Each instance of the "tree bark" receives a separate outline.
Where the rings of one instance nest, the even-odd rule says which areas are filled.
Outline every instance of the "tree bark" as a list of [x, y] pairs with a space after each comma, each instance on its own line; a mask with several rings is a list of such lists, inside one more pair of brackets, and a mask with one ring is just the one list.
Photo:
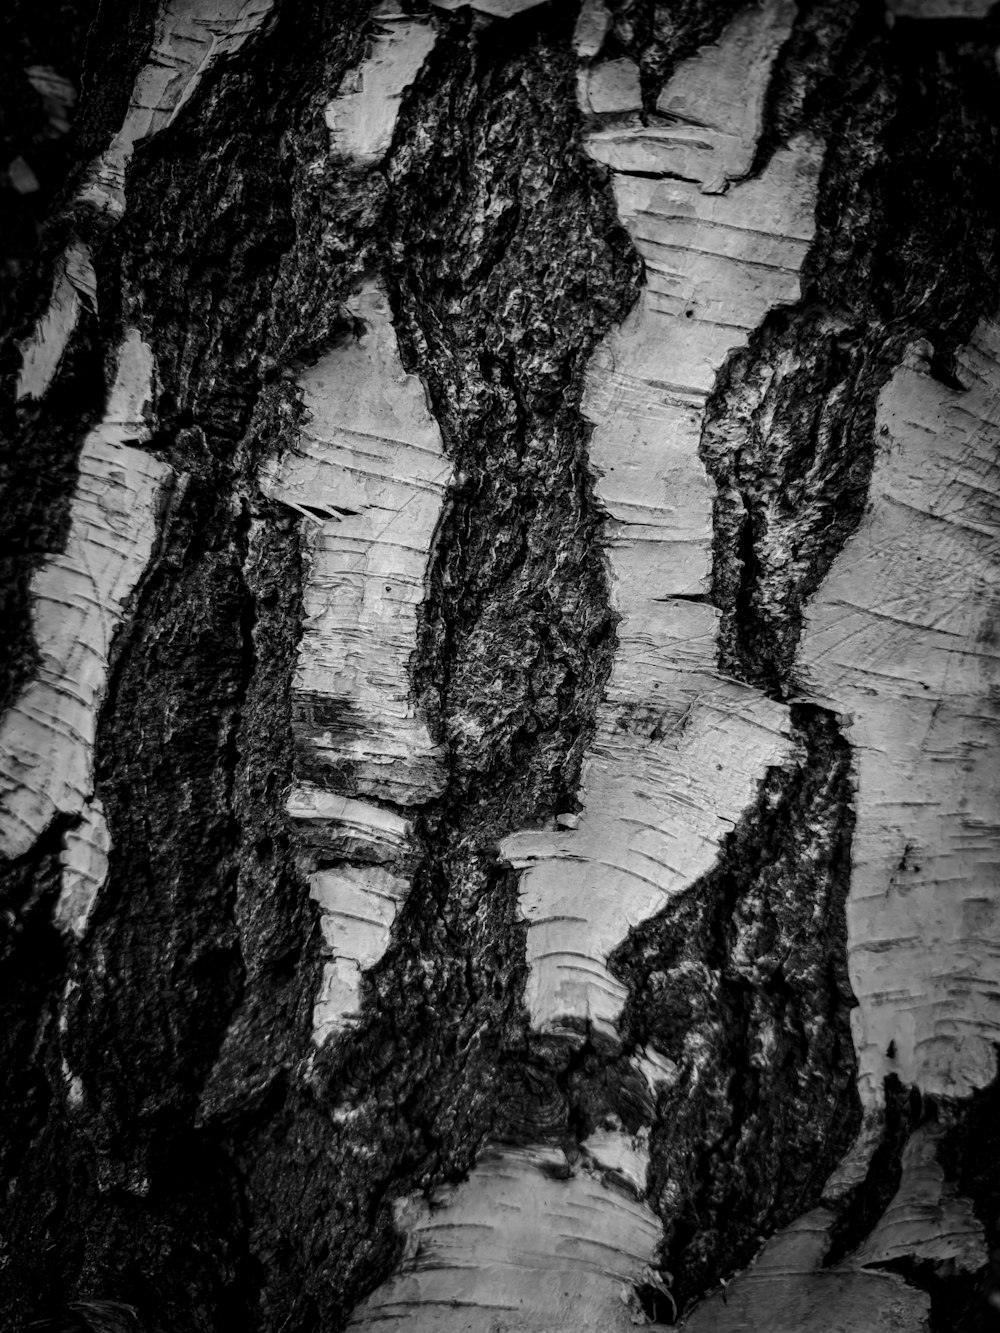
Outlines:
[[144, 4], [50, 4], [48, 25], [10, 14], [5, 252], [13, 290], [4, 303], [4, 650], [0, 688], [0, 893], [3, 903], [0, 1305], [11, 1328], [297, 1333], [409, 1321], [416, 1331], [510, 1333], [682, 1323], [696, 1333], [991, 1330], [1000, 1326], [1000, 1164], [996, 594], [998, 567], [1000, 26], [977, 0], [682, 0], [398, 0], [159, 0]]

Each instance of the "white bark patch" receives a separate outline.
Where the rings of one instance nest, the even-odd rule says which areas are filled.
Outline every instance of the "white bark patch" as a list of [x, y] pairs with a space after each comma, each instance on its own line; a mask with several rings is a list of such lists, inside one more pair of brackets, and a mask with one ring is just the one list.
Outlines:
[[[332, 773], [347, 769], [360, 796], [404, 807], [424, 802], [439, 792], [444, 781], [439, 749], [411, 701], [408, 662], [416, 646], [417, 621], [433, 539], [452, 472], [419, 378], [403, 371], [386, 294], [370, 279], [348, 304], [360, 333], [325, 356], [300, 379], [309, 419], [297, 449], [263, 468], [260, 485], [266, 495], [298, 509], [305, 517], [308, 572], [303, 592], [304, 626], [293, 686], [315, 709], [318, 722], [297, 724], [299, 735]], [[405, 895], [405, 881], [388, 882], [368, 868], [313, 877], [313, 891], [322, 901], [333, 960], [327, 967], [316, 1014], [318, 1043], [357, 1014], [361, 972], [385, 953], [393, 917], [386, 896], [397, 904]], [[368, 838], [405, 837], [405, 820], [378, 805], [300, 787], [292, 796], [288, 810], [301, 818], [325, 819], [361, 850], [365, 835], [359, 832], [359, 816], [368, 821]], [[360, 913], [370, 922], [362, 949], [357, 937], [358, 891], [367, 899]]]
[[660, 1234], [659, 1223], [648, 1207], [595, 1172], [573, 1171], [559, 1149], [542, 1147], [497, 1151], [485, 1156], [466, 1183], [438, 1190], [429, 1204], [417, 1195], [397, 1210], [397, 1223], [408, 1241], [399, 1270], [354, 1311], [349, 1327], [362, 1330], [406, 1321], [413, 1333], [584, 1333], [633, 1332], [629, 1302], [634, 1284], [644, 1281]]
[[322, 870], [311, 876], [311, 895], [320, 905], [323, 938], [331, 959], [325, 963], [320, 997], [314, 1009], [314, 1040], [320, 1045], [331, 1032], [343, 1030], [349, 1020], [361, 1012], [361, 973], [377, 963], [388, 947], [391, 927], [399, 905], [405, 898], [409, 887], [408, 882], [377, 865], [347, 865], [335, 870]]
[[[712, 196], [684, 182], [615, 175], [618, 213], [646, 262], [647, 282], [632, 313], [595, 353], [589, 368], [582, 410], [595, 425], [590, 451], [599, 499], [610, 515], [608, 554], [619, 625], [619, 648], [593, 749], [585, 760], [580, 797], [585, 809], [577, 830], [520, 832], [502, 841], [501, 853], [523, 870], [519, 904], [529, 924], [527, 1004], [534, 1028], [568, 1034], [588, 1024], [613, 1035], [626, 991], [608, 972], [607, 958], [633, 928], [711, 868], [723, 839], [749, 805], [766, 771], [789, 757], [788, 710], [753, 689], [720, 676], [715, 665], [719, 613], [700, 599], [711, 575], [713, 486], [697, 453], [704, 408], [720, 368], [773, 307], [799, 298], [799, 272], [811, 238], [820, 154], [818, 145], [800, 138], [775, 157], [763, 176]], [[704, 104], [721, 108], [715, 120], [724, 130], [721, 160], [732, 163], [731, 140], [751, 133], [740, 99], [749, 48], [772, 60], [791, 21], [791, 8], [781, 0], [768, 10], [751, 10], [753, 44], [747, 36], [748, 16], [740, 15], [717, 45], [696, 58]], [[688, 98], [693, 75], [682, 65], [675, 96]], [[600, 131], [585, 142], [600, 160], [607, 142]], [[754, 69], [750, 86], [767, 77]], [[719, 174], [709, 165], [701, 179]]]
[[883, 1106], [863, 1105], [861, 1124], [852, 1144], [825, 1182], [822, 1195], [822, 1202], [832, 1207], [839, 1208], [853, 1190], [861, 1186], [870, 1171], [874, 1154], [886, 1139], [886, 1120]]
[[84, 307], [96, 313], [96, 278], [89, 249], [79, 238], [74, 238], [56, 262], [49, 304], [29, 337], [17, 345], [22, 357], [16, 388], [16, 399], [42, 399], [55, 376]]
[[410, 699], [408, 661], [416, 646], [417, 610], [423, 599], [429, 553], [451, 471], [419, 378], [403, 371], [387, 299], [375, 281], [368, 281], [348, 307], [363, 328], [358, 336], [328, 353], [300, 379], [310, 420], [297, 449], [262, 469], [261, 486], [266, 494], [306, 514], [309, 571], [304, 592], [304, 625], [293, 689], [349, 707], [343, 726], [319, 725], [306, 734], [318, 758], [334, 766], [347, 764], [362, 795], [406, 805], [423, 802], [441, 790], [439, 751]]
[[697, 1307], [683, 1325], [687, 1333], [801, 1333], [808, 1329], [834, 1330], [838, 1333], [926, 1333], [929, 1297], [894, 1274], [869, 1272], [850, 1265], [823, 1269], [822, 1260], [828, 1246], [833, 1213], [819, 1208], [795, 1221], [769, 1241], [754, 1265]]
[[430, 19], [406, 16], [391, 2], [376, 9], [373, 17], [385, 27], [375, 35], [361, 64], [345, 76], [340, 93], [326, 108], [325, 117], [330, 134], [330, 153], [352, 157], [357, 164], [370, 165], [381, 161], [389, 150], [403, 94], [413, 83], [435, 43], [436, 31]]
[[652, 1046], [639, 1048], [632, 1059], [633, 1067], [641, 1072], [654, 1099], [658, 1093], [660, 1084], [671, 1085], [675, 1083], [680, 1071], [676, 1063]]
[[647, 1173], [649, 1165], [649, 1130], [645, 1129], [635, 1136], [627, 1134], [620, 1128], [598, 1128], [579, 1144], [586, 1158], [600, 1171], [608, 1173], [611, 1177], [626, 1182], [639, 1199], [645, 1194]]
[[588, 147], [594, 157], [618, 172], [650, 172], [701, 183], [706, 192], [724, 192], [728, 182], [748, 174], [760, 135], [768, 80], [776, 55], [789, 34], [797, 11], [793, 0], [770, 0], [762, 5], [753, 4], [733, 18], [717, 44], [706, 47], [679, 65], [656, 102], [661, 119], [644, 126], [637, 115], [624, 125], [616, 124], [591, 136]]
[[93, 750], [98, 713], [106, 689], [109, 649], [132, 593], [148, 564], [156, 537], [161, 492], [172, 474], [169, 466], [128, 443], [149, 438], [142, 411], [151, 398], [153, 364], [151, 351], [133, 329], [120, 347], [117, 375], [102, 422], [88, 434], [80, 455], [79, 478], [71, 506], [71, 526], [65, 552], [49, 557], [32, 580], [32, 627], [41, 662], [39, 676], [28, 685], [0, 722], [0, 853], [9, 857], [25, 854], [58, 813], [80, 815], [93, 791]]
[[157, 22], [150, 58], [137, 77], [123, 124], [108, 149], [95, 160], [78, 197], [118, 221], [125, 209], [124, 179], [136, 142], [150, 137], [169, 126], [192, 96], [208, 70], [222, 58], [234, 54], [261, 26], [273, 7], [273, 0], [168, 0]]
[[579, 61], [592, 61], [600, 52], [611, 25], [611, 14], [603, 0], [583, 0], [574, 30], [574, 49]]
[[708, 151], [721, 159], [721, 167], [713, 163], [699, 179], [723, 175], [731, 179], [747, 175], [761, 133], [766, 92], [774, 60], [789, 34], [797, 13], [794, 0], [772, 0], [762, 5], [751, 5], [735, 17], [719, 43], [705, 48], [681, 64], [659, 97], [656, 109], [663, 115], [707, 133]]
[[310, 832], [319, 831], [328, 852], [348, 862], [335, 869], [319, 870], [309, 876], [311, 895], [321, 908], [320, 922], [326, 956], [319, 991], [313, 1009], [313, 1043], [319, 1048], [331, 1036], [348, 1031], [361, 1011], [362, 974], [385, 954], [397, 910], [407, 895], [409, 882], [380, 863], [396, 863], [409, 849], [410, 823], [394, 811], [375, 804], [351, 799], [306, 783], [293, 787], [285, 806], [289, 816]]
[[[709, 665], [701, 672], [674, 669], [671, 658], [685, 649], [668, 608], [659, 608], [659, 621], [648, 616], [626, 640], [620, 627], [620, 648], [594, 748], [586, 760], [580, 796], [586, 809], [577, 832], [521, 832], [502, 840], [500, 853], [523, 872], [519, 892], [520, 909], [528, 923], [526, 1000], [533, 1027], [540, 1031], [574, 1033], [585, 1023], [613, 1036], [628, 991], [608, 971], [607, 958], [636, 925], [658, 912], [671, 897], [712, 868], [722, 840], [749, 804], [766, 769], [789, 755], [786, 709], [716, 675]], [[708, 607], [696, 608], [706, 613], [693, 631], [711, 646], [717, 619]], [[636, 730], [622, 730], [617, 721], [637, 709], [640, 719]]]
[[85, 805], [79, 824], [65, 834], [60, 858], [61, 876], [61, 889], [55, 912], [55, 922], [60, 929], [80, 939], [85, 934], [90, 915], [98, 895], [106, 880], [111, 843], [102, 803], [96, 796]]
[[958, 375], [969, 389], [957, 392], [932, 379], [919, 352], [912, 352], [881, 394], [877, 414], [878, 452], [865, 516], [808, 608], [798, 661], [800, 678], [812, 694], [847, 716], [858, 769], [857, 815], [848, 916], [849, 971], [859, 1006], [852, 1013], [862, 1098], [877, 1104], [885, 1075], [893, 1073], [926, 1093], [962, 1097], [995, 1077], [994, 1043], [1000, 1040], [1000, 904], [996, 876], [1000, 823], [1000, 775], [995, 756], [1000, 734], [1000, 640], [996, 637], [1000, 572], [1000, 462], [1000, 325], [987, 320], [960, 356]]
[[583, 72], [579, 82], [580, 102], [582, 110], [593, 115], [638, 112], [642, 110], [642, 97], [639, 66], [632, 59], [620, 58], [599, 64]]
[[885, 1265], [900, 1259], [914, 1259], [918, 1262], [950, 1263], [952, 1268], [973, 1274], [986, 1266], [989, 1258], [982, 1226], [975, 1217], [971, 1203], [957, 1196], [954, 1186], [946, 1184], [943, 1171], [936, 1158], [936, 1134], [925, 1125], [912, 1135], [903, 1153], [901, 1182], [893, 1199], [875, 1228], [851, 1262], [859, 1266]]
[[347, 834], [375, 851], [394, 852], [405, 848], [409, 831], [409, 822], [395, 812], [371, 803], [354, 800], [308, 784], [300, 784], [293, 788], [286, 803], [286, 812], [295, 820], [335, 824], [343, 827]]

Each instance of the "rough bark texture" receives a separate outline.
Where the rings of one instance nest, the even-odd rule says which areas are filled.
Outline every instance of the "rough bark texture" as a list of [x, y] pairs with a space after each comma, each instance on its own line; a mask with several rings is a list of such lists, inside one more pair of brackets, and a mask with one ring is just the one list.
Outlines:
[[[0, 706], [14, 707], [39, 670], [31, 579], [68, 545], [81, 445], [104, 414], [116, 348], [136, 329], [156, 359], [147, 438], [129, 442], [169, 467], [155, 541], [110, 647], [85, 813], [60, 808], [26, 853], [0, 861], [0, 1305], [8, 1327], [198, 1333], [335, 1330], [408, 1259], [393, 1204], [420, 1193], [431, 1210], [482, 1161], [517, 1152], [558, 1181], [579, 1171], [646, 1203], [664, 1227], [655, 1264], [622, 1295], [623, 1319], [670, 1324], [753, 1261], [767, 1239], [817, 1216], [817, 1271], [858, 1272], [919, 1330], [999, 1328], [1000, 1176], [996, 1085], [950, 1099], [887, 1080], [880, 1115], [861, 1117], [846, 932], [857, 770], [847, 719], [809, 696], [795, 664], [808, 605], [864, 517], [875, 458], [877, 401], [912, 342], [931, 342], [930, 374], [955, 391], [957, 352], [998, 305], [1000, 110], [996, 19], [897, 19], [843, 0], [804, 0], [770, 76], [753, 177], [802, 130], [826, 146], [800, 300], [771, 311], [718, 373], [700, 425], [700, 456], [715, 487], [711, 586], [690, 598], [719, 608], [718, 671], [789, 710], [789, 761], [770, 767], [706, 873], [631, 930], [607, 964], [627, 993], [617, 1033], [534, 1031], [523, 1001], [528, 969], [516, 874], [497, 849], [517, 831], [573, 828], [619, 636], [583, 400], [587, 363], [635, 305], [644, 274], [604, 169], [586, 153], [573, 36], [580, 6], [549, 2], [504, 19], [464, 7], [434, 11], [434, 47], [401, 98], [388, 154], [334, 152], [324, 112], [365, 58], [379, 25], [361, 0], [277, 2], [240, 46], [207, 66], [175, 120], [135, 145], [119, 221], [86, 203], [87, 168], [117, 134], [163, 13], [157, 4], [52, 5], [48, 32], [15, 7], [6, 17], [4, 152], [29, 162], [38, 180], [0, 233], [10, 286], [0, 306], [4, 318]], [[369, 856], [346, 833], [288, 814], [292, 789], [368, 800], [358, 768], [320, 763], [308, 738], [322, 732], [347, 749], [364, 729], [350, 698], [311, 697], [294, 688], [310, 562], [304, 514], [268, 496], [261, 468], [294, 450], [306, 425], [302, 372], [362, 334], [349, 303], [364, 281], [387, 291], [403, 369], [421, 378], [451, 467], [408, 666], [410, 699], [440, 755], [442, 787], [406, 808], [407, 846], [391, 866], [407, 883], [381, 957], [360, 976], [360, 1013], [321, 1044], [312, 1031], [324, 954], [314, 877]], [[723, 34], [740, 4], [617, 0], [602, 30], [599, 61], [636, 61], [645, 120], [677, 67]], [[918, 1244], [888, 1260], [872, 1238], [902, 1180], [907, 1142], [930, 1124], [947, 1196], [969, 1204], [986, 1251], [968, 1264]], [[97, 278], [45, 393], [14, 400], [22, 346], [46, 308], [60, 256], [75, 236], [89, 248]], [[110, 842], [107, 870], [78, 931], [58, 925], [67, 853], [99, 803]], [[72, 134], [46, 141], [26, 66], [48, 65], [84, 92]], [[649, 1153], [646, 1182], [600, 1159], [599, 1136], [626, 1133]], [[621, 725], [661, 743], [664, 718], [639, 711]], [[639, 1072], [653, 1052], [671, 1079], [658, 1083]]]

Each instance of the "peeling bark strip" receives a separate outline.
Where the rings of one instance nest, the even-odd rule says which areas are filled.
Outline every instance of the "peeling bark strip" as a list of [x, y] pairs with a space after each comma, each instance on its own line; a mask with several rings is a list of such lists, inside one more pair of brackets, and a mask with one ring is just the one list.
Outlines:
[[83, 309], [96, 313], [96, 279], [88, 247], [77, 238], [73, 240], [56, 264], [49, 304], [29, 338], [20, 345], [22, 363], [17, 382], [16, 397], [41, 399], [55, 376]]
[[[703, 600], [711, 571], [712, 490], [698, 451], [702, 414], [717, 371], [773, 307], [799, 296], [799, 270], [812, 235], [819, 146], [803, 138], [776, 156], [762, 180], [729, 184], [748, 170], [757, 142], [768, 69], [795, 13], [791, 4], [777, 4], [740, 15], [718, 44], [681, 65], [659, 99], [672, 123], [649, 130], [639, 123], [588, 134], [588, 150], [611, 167], [620, 215], [646, 262], [648, 281], [632, 314], [597, 353], [589, 369], [584, 411], [596, 425], [590, 451], [599, 495], [610, 515], [608, 552], [619, 624], [619, 649], [595, 747], [584, 767], [581, 826], [572, 832], [517, 834], [502, 843], [502, 853], [522, 868], [521, 903], [528, 922], [529, 1010], [533, 1026], [544, 1031], [598, 1030], [614, 1035], [626, 991], [607, 971], [607, 957], [632, 928], [705, 872], [765, 773], [789, 755], [787, 709], [722, 676], [715, 665], [718, 612]], [[581, 76], [591, 107], [610, 76], [621, 82], [620, 60], [609, 77], [600, 63]], [[632, 79], [631, 118], [638, 123], [638, 84]], [[745, 69], [753, 70], [749, 100], [743, 97]]]
[[259, 29], [272, 8], [273, 0], [167, 0], [158, 20], [150, 59], [143, 67], [135, 85], [124, 122], [108, 149], [93, 163], [78, 197], [114, 222], [125, 214], [125, 176], [137, 142], [152, 136], [171, 124], [193, 95], [207, 73], [222, 57], [234, 54]]
[[79, 824], [64, 835], [63, 850], [60, 859], [62, 887], [55, 911], [55, 921], [60, 928], [80, 938], [84, 935], [93, 906], [106, 879], [111, 842], [102, 801], [95, 795], [85, 806]]
[[81, 815], [93, 791], [93, 750], [99, 710], [106, 690], [109, 650], [129, 599], [149, 561], [155, 540], [160, 497], [172, 473], [167, 465], [128, 443], [149, 438], [142, 412], [151, 400], [153, 367], [150, 349], [133, 329], [119, 348], [117, 373], [102, 423], [86, 437], [80, 460], [80, 477], [71, 510], [71, 529], [65, 553], [49, 558], [32, 580], [34, 637], [41, 657], [41, 669], [0, 723], [0, 853], [10, 858], [24, 855], [58, 814]]
[[[748, 176], [761, 132], [765, 96], [773, 62], [790, 33], [797, 9], [791, 0], [768, 0], [762, 5], [753, 3], [732, 20], [721, 39], [680, 64], [656, 101], [656, 116], [649, 125], [642, 124], [637, 114], [642, 107], [637, 66], [629, 59], [598, 63], [581, 76], [584, 109], [596, 113], [627, 113], [626, 122], [593, 131], [587, 138], [590, 153], [617, 173], [648, 173], [700, 183], [705, 193], [725, 193], [729, 184]], [[730, 252], [716, 239], [715, 247], [702, 252], [710, 261], [704, 268], [716, 289], [734, 274], [718, 262]], [[647, 256], [647, 271], [670, 273], [670, 255]], [[787, 238], [781, 226], [769, 230], [774, 245]], [[766, 251], [757, 261], [766, 266], [769, 257]], [[713, 378], [719, 366], [712, 362], [709, 373]], [[692, 247], [689, 264], [698, 252]], [[707, 322], [702, 309], [698, 322]], [[709, 324], [721, 322], [709, 315]]]
[[328, 354], [300, 380], [309, 419], [298, 449], [262, 472], [262, 491], [307, 514], [309, 575], [304, 594], [304, 630], [294, 688], [307, 705], [300, 710], [299, 742], [313, 753], [316, 775], [337, 775], [351, 792], [405, 806], [426, 801], [441, 785], [437, 748], [409, 699], [408, 661], [416, 642], [417, 608], [423, 599], [425, 570], [452, 465], [444, 458], [439, 428], [428, 412], [420, 380], [403, 372], [386, 297], [373, 280], [346, 307], [358, 324], [359, 335]]
[[995, 1047], [1000, 1035], [1000, 959], [995, 874], [1000, 790], [995, 748], [1000, 736], [996, 623], [1000, 574], [997, 441], [1000, 436], [1000, 327], [986, 320], [955, 362], [964, 389], [949, 389], [928, 374], [929, 348], [915, 347], [881, 395], [877, 415], [877, 457], [865, 520], [839, 556], [807, 612], [798, 665], [804, 686], [850, 719], [849, 734], [858, 755], [857, 825], [848, 920], [851, 981], [860, 1005], [853, 1015], [863, 1098], [877, 1104], [889, 1072], [931, 1094], [964, 1098], [996, 1077]]
[[373, 17], [384, 28], [375, 35], [369, 55], [345, 80], [336, 99], [328, 105], [325, 116], [330, 135], [331, 152], [344, 155], [360, 165], [372, 165], [382, 161], [390, 146], [403, 93], [413, 82], [433, 47], [436, 37], [434, 26], [428, 19], [415, 19], [405, 14], [393, 0], [376, 6]]
[[[379, 961], [388, 946], [392, 922], [409, 889], [409, 879], [368, 861], [381, 855], [389, 830], [399, 838], [394, 867], [408, 850], [406, 822], [374, 803], [341, 800], [343, 815], [334, 814], [322, 788], [329, 785], [396, 806], [420, 805], [439, 793], [445, 781], [439, 750], [412, 704], [408, 665], [416, 646], [418, 608], [424, 599], [427, 565], [452, 470], [419, 379], [403, 370], [386, 293], [371, 277], [344, 306], [356, 332], [299, 379], [308, 420], [296, 450], [261, 469], [262, 493], [300, 510], [314, 530], [307, 538], [307, 580], [303, 595], [304, 630], [293, 687], [299, 770], [320, 784], [310, 801], [311, 786], [292, 790], [288, 813], [322, 820], [319, 833], [328, 849], [362, 857], [363, 863], [316, 871], [310, 888], [323, 913], [323, 937], [330, 953], [314, 1013], [314, 1039], [319, 1045], [361, 1012], [361, 973]], [[415, 78], [436, 40], [431, 24], [409, 19], [389, 2], [375, 12], [389, 29], [377, 34], [351, 81], [325, 111], [331, 150], [366, 166], [383, 160], [391, 142], [402, 94]]]
[[852, 1258], [852, 1265], [865, 1268], [884, 1267], [900, 1259], [947, 1263], [964, 1273], [973, 1274], [984, 1267], [988, 1257], [981, 1223], [975, 1218], [970, 1200], [958, 1196], [954, 1185], [946, 1182], [938, 1157], [942, 1131], [926, 1123], [915, 1131], [903, 1151], [901, 1180], [898, 1190], [875, 1228]]

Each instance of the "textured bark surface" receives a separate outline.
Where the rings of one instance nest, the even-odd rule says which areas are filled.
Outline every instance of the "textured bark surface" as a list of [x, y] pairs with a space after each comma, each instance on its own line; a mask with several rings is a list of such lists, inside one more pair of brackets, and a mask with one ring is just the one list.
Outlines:
[[[689, 1320], [692, 1330], [988, 1330], [1000, 1327], [1000, 1144], [997, 1140], [995, 798], [995, 638], [986, 584], [996, 559], [996, 362], [987, 324], [999, 308], [1000, 30], [981, 5], [837, 0], [433, 4], [171, 2], [49, 5], [47, 28], [18, 5], [4, 19], [5, 164], [3, 405], [0, 913], [0, 1306], [9, 1327], [309, 1333], [408, 1318], [416, 1329], [602, 1329]], [[911, 630], [952, 633], [967, 675], [943, 668], [918, 709], [964, 718], [947, 762], [968, 786], [958, 863], [934, 825], [891, 824], [886, 916], [868, 916], [857, 898], [876, 821], [868, 725], [883, 697], [830, 668], [816, 644], [843, 581], [856, 588], [898, 458], [923, 450], [963, 472], [962, 514], [928, 504], [978, 527], [936, 550], [932, 590], [906, 565], [878, 566], [874, 611], [899, 580]], [[639, 907], [600, 862], [607, 828], [635, 815], [633, 784], [672, 838], [699, 846]], [[607, 1006], [545, 1000], [532, 924], [565, 866], [564, 891]], [[703, 241], [753, 227], [759, 207], [809, 220], [778, 259], [738, 246], [732, 271]], [[682, 462], [649, 473], [631, 427], [661, 391], [683, 398], [684, 425], [657, 426]], [[623, 475], [632, 467], [684, 537], [649, 556]], [[898, 997], [944, 995], [929, 1054], [911, 1057]], [[114, 391], [128, 349], [148, 348], [149, 388]], [[868, 984], [865, 949], [885, 955], [892, 985]], [[744, 738], [744, 714], [774, 725], [766, 746]], [[694, 775], [691, 826], [668, 804]], [[913, 767], [935, 802], [953, 779]], [[609, 390], [634, 364], [635, 402]]]

